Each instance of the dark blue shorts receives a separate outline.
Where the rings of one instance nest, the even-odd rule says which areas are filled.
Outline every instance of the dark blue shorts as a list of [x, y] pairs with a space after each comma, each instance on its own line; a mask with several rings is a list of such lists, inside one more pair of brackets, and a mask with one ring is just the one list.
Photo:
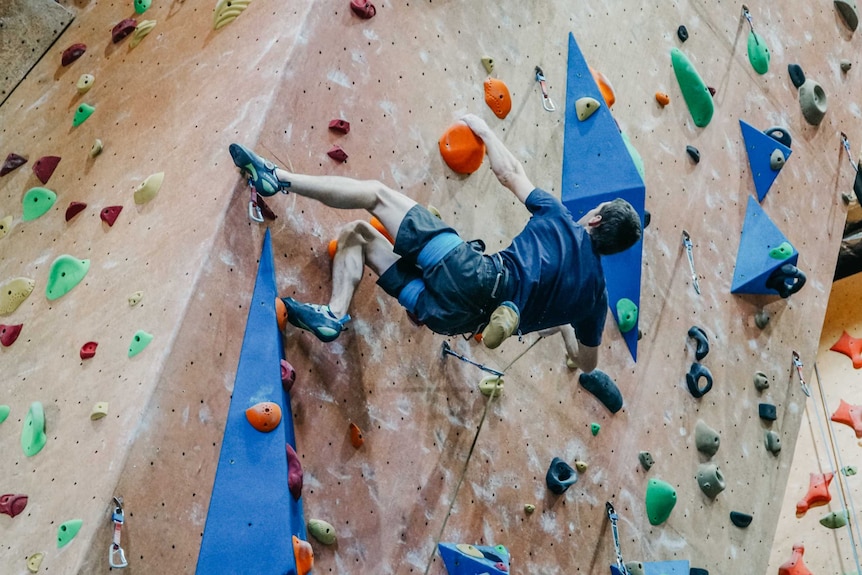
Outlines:
[[425, 269], [420, 268], [417, 262], [419, 254], [432, 238], [443, 233], [458, 235], [456, 231], [418, 204], [407, 213], [396, 234], [394, 252], [401, 258], [380, 276], [377, 282], [391, 297], [399, 298], [403, 289], [414, 280], [421, 280], [424, 286], [411, 313], [434, 332], [451, 335], [475, 332], [485, 324], [494, 308], [502, 302], [507, 294], [506, 276], [500, 260], [483, 254], [483, 247], [480, 242], [461, 242], [453, 248], [437, 263]]

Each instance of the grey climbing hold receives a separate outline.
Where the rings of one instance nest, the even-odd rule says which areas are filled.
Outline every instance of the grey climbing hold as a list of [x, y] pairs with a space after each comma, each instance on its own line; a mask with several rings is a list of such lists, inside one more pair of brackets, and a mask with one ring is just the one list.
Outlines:
[[645, 575], [644, 567], [644, 563], [637, 561], [631, 561], [625, 563], [626, 570], [629, 575]]
[[840, 470], [843, 475], [848, 476], [853, 476], [857, 474], [858, 470], [856, 466], [849, 465], [844, 467]]
[[799, 100], [803, 116], [808, 123], [815, 126], [819, 125], [822, 121], [826, 113], [828, 107], [827, 102], [827, 97], [822, 87], [816, 82], [810, 78], [805, 80], [804, 84], [799, 89]]
[[701, 155], [699, 151], [696, 147], [689, 145], [686, 146], [686, 151], [689, 156], [694, 162], [695, 164], [699, 163]]
[[614, 381], [605, 373], [597, 369], [589, 373], [581, 373], [579, 377], [579, 382], [582, 387], [593, 395], [609, 410], [613, 413], [619, 412], [623, 405], [623, 399], [619, 390]]
[[695, 340], [696, 346], [695, 356], [698, 361], [702, 360], [709, 352], [709, 347], [708, 338], [704, 330], [698, 326], [692, 326], [688, 332], [688, 336], [694, 340]]
[[769, 421], [775, 421], [777, 418], [776, 408], [775, 405], [766, 403], [759, 403], [759, 414], [760, 418]]
[[[695, 361], [686, 375], [686, 380], [688, 388], [692, 396], [699, 398], [709, 392], [713, 385], [713, 379], [710, 371], [703, 365]], [[706, 379], [706, 384], [700, 388], [700, 378]]]
[[600, 103], [595, 98], [589, 97], [582, 97], [575, 101], [576, 115], [580, 121], [584, 121], [590, 117], [600, 107]]
[[848, 60], [844, 59], [840, 61], [840, 68], [843, 72], [847, 72], [851, 69], [852, 65], [852, 63]]
[[766, 449], [775, 455], [779, 453], [781, 449], [780, 437], [777, 432], [770, 430], [766, 432], [765, 437]]
[[680, 25], [677, 31], [677, 35], [681, 42], [685, 42], [689, 37], [688, 31], [684, 25]]
[[803, 71], [801, 67], [797, 64], [792, 63], [788, 65], [788, 71], [791, 81], [796, 88], [800, 88], [804, 83], [806, 79]]
[[772, 153], [770, 157], [770, 168], [775, 171], [779, 170], [785, 165], [786, 159], [784, 153], [779, 149], [775, 149]]
[[711, 457], [718, 451], [720, 444], [720, 437], [717, 431], [713, 429], [701, 420], [698, 420], [695, 429], [695, 441], [697, 449], [702, 453]]
[[753, 517], [750, 515], [735, 511], [730, 511], [730, 519], [732, 523], [736, 526], [741, 528], [745, 528], [749, 526], [752, 521]]
[[769, 383], [767, 375], [761, 371], [757, 371], [754, 375], [753, 380], [754, 386], [760, 393], [769, 387]]
[[724, 477], [721, 471], [717, 465], [713, 463], [705, 463], [699, 465], [698, 469], [697, 478], [698, 483], [702, 491], [711, 499], [713, 499], [724, 490], [726, 486]]
[[755, 315], [755, 323], [758, 328], [762, 330], [766, 327], [770, 319], [769, 313], [764, 310], [759, 310]]
[[844, 22], [851, 31], [855, 31], [858, 26], [859, 21], [857, 7], [855, 0], [834, 0], [834, 4]]
[[649, 471], [654, 464], [654, 458], [649, 452], [645, 451], [640, 451], [638, 455], [639, 462], [646, 471]]
[[554, 457], [546, 474], [546, 483], [550, 491], [558, 495], [562, 494], [572, 485], [577, 482], [578, 476], [575, 470], [563, 460], [558, 457]]
[[827, 514], [820, 519], [820, 524], [830, 529], [835, 529], [846, 526], [848, 522], [848, 517], [846, 509], [841, 511], [835, 511]]
[[487, 73], [489, 74], [493, 73], [494, 67], [494, 63], [493, 59], [489, 56], [481, 56], [481, 62]]

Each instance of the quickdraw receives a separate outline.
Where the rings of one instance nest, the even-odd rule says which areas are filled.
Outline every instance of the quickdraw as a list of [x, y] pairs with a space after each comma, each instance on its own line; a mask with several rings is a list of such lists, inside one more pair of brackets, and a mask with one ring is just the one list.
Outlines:
[[690, 235], [687, 231], [683, 230], [682, 233], [684, 247], [687, 253], [693, 286], [697, 294], [700, 295], [700, 290], [697, 275], [694, 264], [693, 255], [693, 246]]
[[125, 556], [124, 551], [120, 545], [121, 533], [121, 529], [124, 522], [124, 511], [122, 507], [122, 499], [115, 497], [113, 499], [115, 506], [111, 519], [114, 525], [114, 529], [113, 533], [112, 542], [109, 548], [109, 564], [111, 568], [120, 569], [127, 567], [128, 563]]
[[617, 526], [618, 517], [613, 506], [610, 502], [606, 502], [606, 511], [611, 525], [614, 542], [616, 557], [616, 566], [610, 566], [611, 571], [611, 575], [629, 575], [627, 570], [623, 561]]
[[549, 95], [546, 85], [546, 80], [544, 76], [543, 71], [540, 66], [535, 66], [535, 74], [536, 80], [540, 85], [543, 104], [543, 108], [547, 111], [552, 112], [556, 110], [555, 106]]

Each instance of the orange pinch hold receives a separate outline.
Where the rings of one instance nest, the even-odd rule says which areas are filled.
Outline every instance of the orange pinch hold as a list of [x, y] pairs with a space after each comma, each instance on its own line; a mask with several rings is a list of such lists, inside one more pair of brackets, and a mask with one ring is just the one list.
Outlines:
[[312, 547], [308, 542], [298, 538], [296, 535], [292, 535], [292, 540], [295, 559], [297, 570], [297, 575], [307, 575], [312, 569], [314, 561], [314, 556]]
[[364, 439], [363, 434], [361, 430], [356, 424], [351, 422], [349, 426], [351, 443], [354, 448], [359, 449], [364, 443]]
[[485, 144], [466, 124], [459, 122], [447, 129], [438, 142], [441, 155], [448, 166], [454, 171], [461, 174], [470, 174], [478, 170], [484, 160], [485, 150]]
[[280, 423], [282, 416], [281, 408], [278, 404], [271, 402], [261, 402], [247, 409], [245, 413], [250, 424], [259, 431], [264, 432], [269, 432], [275, 429]]
[[337, 239], [332, 239], [329, 243], [327, 249], [328, 254], [331, 260], [335, 257], [337, 249], [338, 244]]
[[852, 360], [854, 369], [858, 369], [862, 368], [862, 339], [853, 338], [845, 330], [839, 340], [829, 349], [846, 355]]
[[[280, 332], [284, 332], [287, 324], [287, 310], [285, 305], [281, 298], [277, 297], [275, 299], [275, 310], [277, 322], [278, 327]], [[334, 257], [334, 247], [331, 252], [332, 256], [330, 257]]]
[[812, 575], [811, 571], [806, 567], [803, 560], [804, 548], [803, 544], [799, 543], [793, 545], [791, 559], [780, 566], [778, 570], [778, 575]]
[[370, 220], [370, 224], [387, 239], [390, 243], [394, 245], [395, 241], [391, 235], [378, 218], [372, 216]]
[[655, 92], [655, 98], [658, 104], [664, 107], [670, 103], [670, 98], [668, 94], [661, 92]]
[[589, 68], [594, 80], [595, 81], [608, 108], [611, 108], [615, 102], [615, 92], [612, 86], [606, 77], [601, 72], [596, 70], [590, 66]]
[[862, 406], [848, 404], [842, 399], [836, 411], [832, 415], [830, 420], [847, 425], [853, 428], [856, 434], [857, 439], [862, 438]]
[[831, 472], [821, 474], [813, 473], [810, 474], [810, 483], [808, 491], [804, 498], [797, 503], [796, 508], [797, 516], [801, 516], [805, 514], [809, 508], [824, 505], [832, 500], [829, 491], [829, 487], [834, 474]]
[[512, 104], [510, 93], [505, 83], [501, 80], [489, 77], [485, 80], [484, 85], [485, 101], [497, 117], [501, 119], [505, 118], [511, 110]]

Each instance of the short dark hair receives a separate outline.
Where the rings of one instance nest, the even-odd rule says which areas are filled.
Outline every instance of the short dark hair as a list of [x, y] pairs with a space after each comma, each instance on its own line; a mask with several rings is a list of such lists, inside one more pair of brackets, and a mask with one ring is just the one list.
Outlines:
[[591, 237], [596, 251], [602, 255], [610, 255], [626, 250], [637, 242], [641, 236], [641, 227], [640, 216], [630, 203], [623, 199], [618, 198], [605, 204], [599, 211], [601, 218], [600, 224], [591, 230]]

